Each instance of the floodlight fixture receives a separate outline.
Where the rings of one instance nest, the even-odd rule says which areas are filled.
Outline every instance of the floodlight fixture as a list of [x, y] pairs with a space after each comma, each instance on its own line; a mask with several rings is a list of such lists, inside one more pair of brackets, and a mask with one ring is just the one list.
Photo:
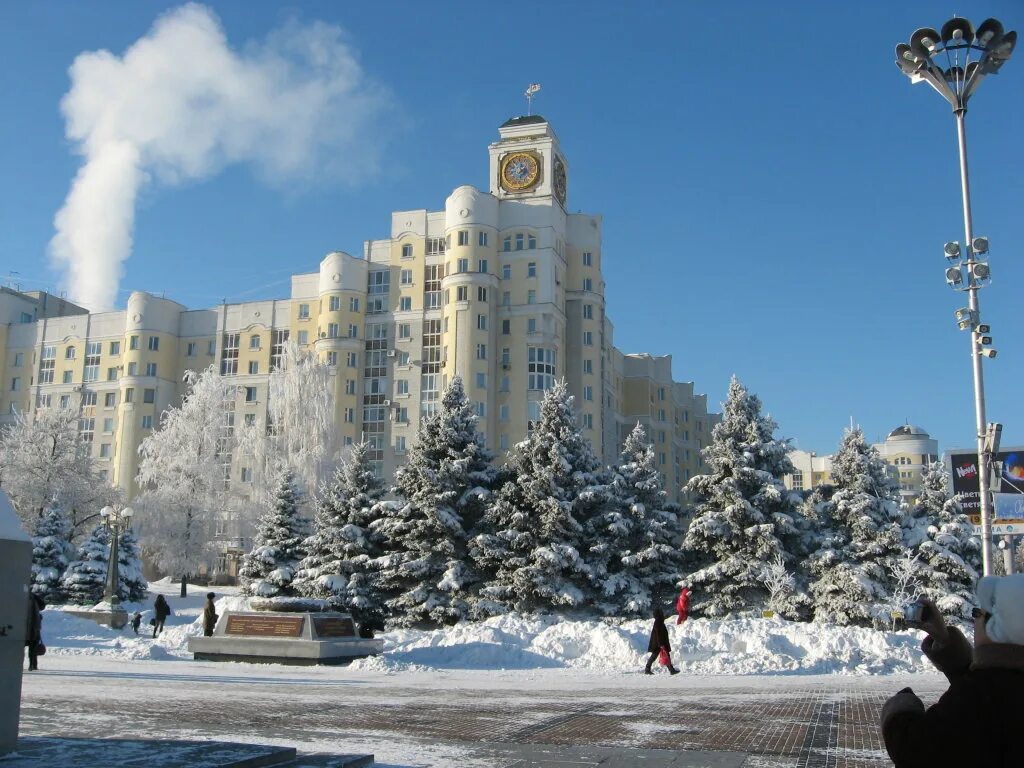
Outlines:
[[980, 350], [979, 349], [979, 354], [984, 357], [991, 359], [997, 358], [997, 350], [993, 348], [985, 348]]
[[979, 343], [983, 345], [991, 345], [993, 341], [992, 336], [979, 336]]
[[972, 251], [977, 255], [983, 255], [989, 251], [989, 241], [987, 237], [980, 236], [973, 238], [971, 245]]
[[991, 273], [989, 265], [987, 262], [978, 262], [970, 265], [969, 267], [971, 275], [975, 282], [988, 282], [991, 278]]
[[980, 324], [975, 327], [975, 332], [979, 334], [986, 334], [990, 333], [990, 325], [986, 324]]
[[945, 273], [946, 281], [951, 287], [956, 288], [963, 283], [963, 279], [960, 267], [949, 267]]
[[961, 253], [959, 241], [952, 241], [946, 243], [944, 246], [944, 253], [947, 259], [952, 260], [960, 259]]

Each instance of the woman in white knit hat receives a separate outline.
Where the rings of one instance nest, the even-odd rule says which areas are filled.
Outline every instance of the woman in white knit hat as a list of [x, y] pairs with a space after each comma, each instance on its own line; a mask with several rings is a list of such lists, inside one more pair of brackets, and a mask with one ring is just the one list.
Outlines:
[[921, 623], [928, 635], [921, 646], [924, 653], [950, 681], [950, 687], [934, 705], [927, 709], [910, 688], [902, 689], [883, 706], [881, 723], [884, 742], [896, 768], [940, 768], [944, 766], [984, 766], [988, 768], [1019, 768], [1024, 765], [1024, 745], [1019, 736], [1024, 723], [1024, 574], [1010, 576], [982, 578], [978, 583], [974, 649], [957, 627], [947, 627], [935, 605], [926, 601]]

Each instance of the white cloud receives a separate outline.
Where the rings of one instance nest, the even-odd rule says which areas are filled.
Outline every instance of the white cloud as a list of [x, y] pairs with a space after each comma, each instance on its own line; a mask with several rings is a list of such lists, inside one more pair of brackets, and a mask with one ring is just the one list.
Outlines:
[[232, 50], [217, 17], [205, 6], [190, 3], [165, 14], [119, 57], [107, 51], [81, 53], [70, 67], [71, 87], [61, 102], [68, 137], [85, 159], [55, 220], [56, 233], [50, 244], [53, 259], [64, 272], [64, 285], [73, 299], [96, 311], [113, 307], [125, 260], [130, 256], [136, 199], [143, 185], [168, 185], [208, 178], [230, 163], [251, 163], [260, 178], [272, 185], [332, 181], [355, 183], [376, 172], [382, 123], [391, 101], [385, 89], [367, 80], [341, 28], [320, 22], [304, 25], [292, 22], [240, 50]]

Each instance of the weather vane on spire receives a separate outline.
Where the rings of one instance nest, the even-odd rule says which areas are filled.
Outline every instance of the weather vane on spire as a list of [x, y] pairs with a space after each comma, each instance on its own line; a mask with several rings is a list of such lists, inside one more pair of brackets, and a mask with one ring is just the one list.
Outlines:
[[541, 85], [538, 83], [530, 83], [528, 86], [524, 94], [528, 102], [528, 115], [532, 115], [532, 100], [537, 92], [541, 91]]

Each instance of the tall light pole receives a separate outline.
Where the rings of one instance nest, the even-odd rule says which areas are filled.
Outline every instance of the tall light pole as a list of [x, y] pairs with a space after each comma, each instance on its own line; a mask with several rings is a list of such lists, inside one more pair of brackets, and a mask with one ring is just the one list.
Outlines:
[[988, 262], [975, 258], [988, 252], [988, 239], [974, 236], [970, 196], [965, 127], [966, 104], [984, 77], [996, 73], [1010, 57], [1016, 44], [1017, 32], [1005, 32], [1001, 23], [995, 19], [987, 19], [977, 29], [965, 18], [952, 18], [939, 31], [929, 28], [918, 29], [908, 42], [896, 46], [896, 65], [915, 83], [926, 82], [951, 104], [956, 119], [962, 194], [966, 258], [962, 259], [959, 243], [947, 243], [945, 252], [952, 265], [946, 270], [946, 278], [951, 287], [968, 292], [968, 307], [956, 312], [959, 328], [971, 331], [971, 356], [974, 384], [983, 561], [983, 573], [989, 576], [992, 571], [992, 500], [989, 489], [991, 460], [996, 448], [989, 434], [992, 430], [986, 425], [982, 357], [994, 358], [997, 352], [990, 347], [989, 328], [981, 323], [978, 290], [988, 282], [990, 275]]
[[129, 526], [133, 511], [130, 507], [124, 507], [118, 511], [114, 507], [106, 506], [100, 512], [103, 523], [110, 533], [111, 539], [104, 599], [109, 602], [114, 610], [118, 609], [119, 599], [118, 595], [119, 581], [119, 570], [118, 553], [119, 537]]

